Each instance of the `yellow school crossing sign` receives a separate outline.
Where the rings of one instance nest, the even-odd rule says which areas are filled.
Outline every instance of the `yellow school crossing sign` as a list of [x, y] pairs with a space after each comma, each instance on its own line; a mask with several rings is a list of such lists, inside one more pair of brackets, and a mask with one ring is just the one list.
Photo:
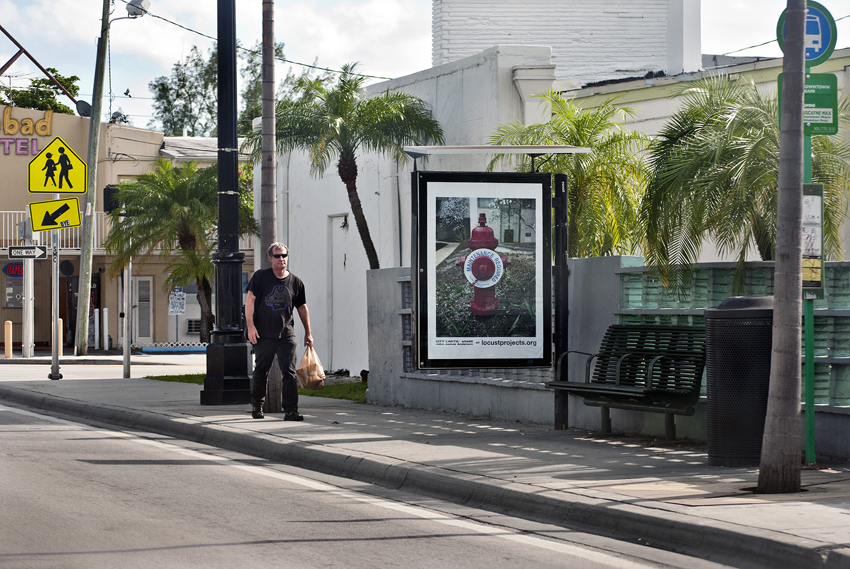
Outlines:
[[30, 161], [28, 168], [28, 189], [29, 193], [74, 194], [86, 194], [86, 164], [58, 135]]
[[35, 232], [59, 229], [61, 228], [76, 227], [81, 225], [81, 217], [78, 198], [74, 197], [61, 199], [30, 203], [29, 206], [32, 229]]

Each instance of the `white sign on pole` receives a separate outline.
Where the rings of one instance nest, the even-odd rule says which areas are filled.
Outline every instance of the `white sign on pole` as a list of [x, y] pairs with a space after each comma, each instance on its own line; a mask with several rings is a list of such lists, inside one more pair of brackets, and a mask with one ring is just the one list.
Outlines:
[[169, 315], [185, 315], [186, 311], [186, 294], [181, 287], [180, 287], [171, 292], [169, 299]]

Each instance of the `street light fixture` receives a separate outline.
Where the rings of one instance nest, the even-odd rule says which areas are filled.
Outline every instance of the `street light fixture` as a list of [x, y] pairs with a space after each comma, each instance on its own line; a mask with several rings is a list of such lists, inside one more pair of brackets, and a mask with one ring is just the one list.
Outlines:
[[131, 18], [142, 16], [147, 13], [147, 11], [150, 5], [150, 0], [131, 0], [126, 7], [128, 13]]
[[[126, 7], [128, 16], [109, 20], [110, 0], [104, 0], [103, 6], [101, 35], [98, 42], [92, 104], [90, 110], [78, 104], [78, 107], [90, 112], [90, 128], [87, 161], [87, 190], [84, 209], [83, 238], [81, 252], [75, 347], [76, 355], [87, 355], [91, 285], [92, 262], [94, 242], [94, 212], [96, 195], [97, 163], [103, 91], [103, 80], [109, 29], [112, 22], [123, 19], [135, 19], [146, 14], [150, 5], [150, 0], [130, 0]], [[130, 339], [125, 338], [125, 344]]]

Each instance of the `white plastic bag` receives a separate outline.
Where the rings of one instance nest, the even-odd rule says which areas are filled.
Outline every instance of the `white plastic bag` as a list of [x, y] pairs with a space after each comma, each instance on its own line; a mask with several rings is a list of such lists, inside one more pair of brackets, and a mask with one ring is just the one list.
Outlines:
[[308, 390], [323, 390], [324, 384], [325, 374], [321, 363], [313, 347], [309, 346], [306, 350], [299, 363], [296, 370], [297, 379], [301, 387]]

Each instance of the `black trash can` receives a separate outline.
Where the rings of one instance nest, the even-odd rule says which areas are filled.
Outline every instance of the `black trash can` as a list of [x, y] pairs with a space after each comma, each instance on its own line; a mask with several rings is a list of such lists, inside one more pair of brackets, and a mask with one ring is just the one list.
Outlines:
[[725, 466], [759, 466], [769, 388], [772, 341], [773, 307], [774, 296], [758, 297], [729, 297], [716, 308], [705, 310], [706, 326], [706, 369], [708, 460], [710, 465]]

